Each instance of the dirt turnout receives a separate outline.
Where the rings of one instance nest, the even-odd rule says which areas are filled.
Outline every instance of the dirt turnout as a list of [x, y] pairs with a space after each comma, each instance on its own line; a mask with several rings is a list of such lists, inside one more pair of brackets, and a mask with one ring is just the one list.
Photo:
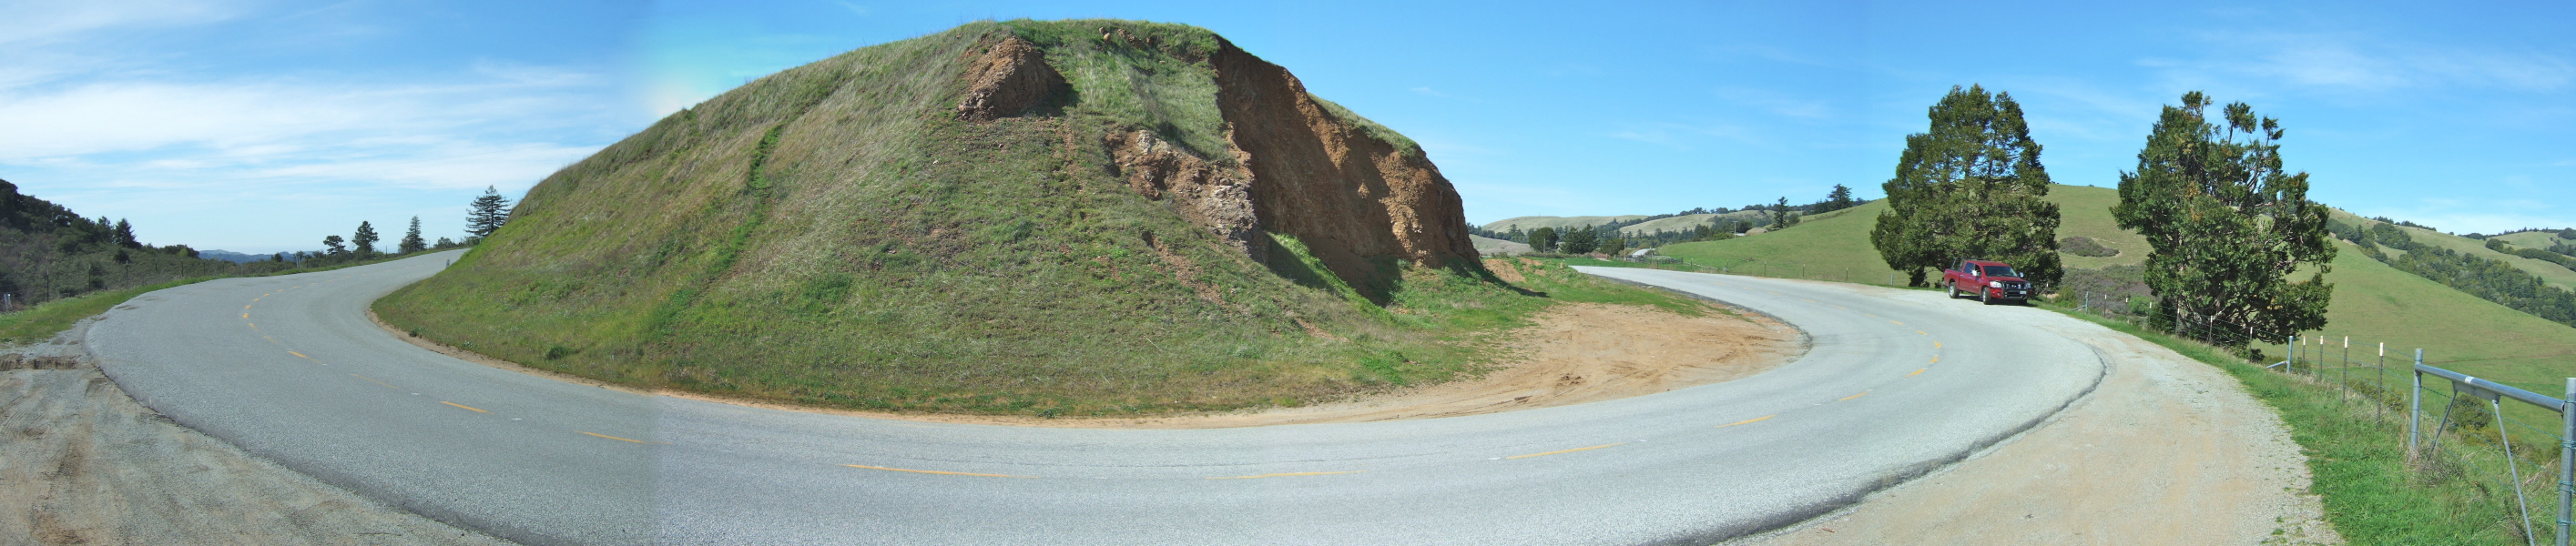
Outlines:
[[2321, 502], [2307, 491], [2311, 482], [2304, 456], [2276, 415], [2225, 373], [2154, 344], [2096, 327], [2058, 332], [2100, 349], [2111, 369], [2097, 390], [2040, 427], [1943, 471], [1879, 493], [1853, 507], [1784, 531], [1729, 543], [1739, 546], [1788, 546], [1839, 544], [2337, 544], [2343, 541], [2323, 519]]
[[1510, 333], [1516, 362], [1482, 377], [1333, 403], [1248, 413], [1133, 420], [1101, 420], [1127, 426], [1194, 428], [1391, 420], [1480, 414], [1617, 399], [1742, 378], [1774, 368], [1803, 352], [1803, 334], [1765, 318], [1746, 318], [1721, 314], [1693, 318], [1649, 307], [1579, 303], [1559, 305], [1536, 317], [1537, 324]]
[[175, 424], [135, 402], [80, 355], [77, 343], [84, 329], [77, 328], [50, 343], [0, 354], [0, 544], [222, 544], [267, 545], [329, 544], [470, 545], [508, 544], [382, 505], [247, 454], [229, 444]]
[[[1090, 428], [1214, 428], [1316, 423], [1375, 421], [1465, 415], [1574, 404], [1643, 395], [1749, 376], [1785, 364], [1804, 352], [1806, 341], [1802, 333], [1768, 318], [1730, 308], [1697, 318], [1643, 306], [1576, 303], [1558, 305], [1534, 317], [1535, 324], [1505, 334], [1508, 363], [1482, 377], [1398, 391], [1374, 393], [1347, 400], [1295, 408], [1278, 408], [1262, 411], [1141, 418], [1045, 418], [1014, 416], [916, 414], [836, 410], [714, 397], [678, 390], [656, 390], [651, 394], [781, 410], [932, 422]], [[507, 370], [640, 393], [637, 389], [534, 369], [405, 334], [379, 319], [375, 323], [397, 337], [450, 356]]]

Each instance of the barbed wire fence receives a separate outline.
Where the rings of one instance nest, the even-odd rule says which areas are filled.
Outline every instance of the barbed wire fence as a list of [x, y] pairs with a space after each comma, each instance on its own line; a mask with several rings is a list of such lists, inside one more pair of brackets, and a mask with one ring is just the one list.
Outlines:
[[[2529, 514], [2531, 493], [2559, 494], [2554, 544], [2569, 545], [2569, 495], [2576, 495], [2576, 484], [2568, 480], [2571, 468], [2568, 453], [2576, 450], [2576, 419], [2568, 418], [2569, 402], [2443, 368], [2423, 350], [2345, 334], [2273, 331], [2236, 322], [2201, 317], [2144, 315], [2124, 301], [2098, 297], [2080, 293], [2077, 310], [2225, 348], [2243, 348], [2243, 356], [2260, 357], [2257, 366], [2337, 390], [2346, 401], [2367, 406], [2372, 417], [2393, 422], [2391, 433], [2405, 438], [2407, 464], [2425, 479], [2492, 479], [2500, 489], [2512, 492], [2509, 517], [2519, 524], [2512, 529], [2532, 545], [2539, 542]], [[2555, 481], [2549, 472], [2523, 472], [2524, 467], [2536, 468], [2557, 468]], [[2262, 355], [2260, 349], [2279, 347], [2279, 355]], [[2576, 378], [2571, 378], [2566, 392], [2576, 392]], [[2506, 406], [2507, 399], [2525, 403]]]

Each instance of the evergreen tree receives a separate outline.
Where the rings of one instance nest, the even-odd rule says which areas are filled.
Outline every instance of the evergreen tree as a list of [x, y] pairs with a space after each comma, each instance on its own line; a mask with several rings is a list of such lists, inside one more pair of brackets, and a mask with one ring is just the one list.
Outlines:
[[426, 250], [427, 244], [422, 236], [419, 216], [415, 216], [411, 218], [405, 237], [400, 240], [398, 248], [399, 253], [406, 254]]
[[1787, 226], [1787, 221], [1788, 201], [1785, 196], [1780, 198], [1776, 204], [1771, 207], [1770, 222], [1773, 231]]
[[2060, 223], [2058, 206], [2044, 200], [2050, 180], [2040, 160], [2041, 146], [2031, 139], [2022, 111], [2008, 93], [1989, 94], [1978, 85], [1963, 89], [1955, 87], [1928, 111], [1929, 131], [1908, 135], [1894, 177], [1883, 185], [1890, 209], [1879, 216], [1870, 238], [1884, 260], [1893, 270], [1906, 272], [1911, 285], [1924, 286], [1927, 272], [1950, 266], [1960, 259], [1981, 258], [2006, 262], [2041, 287], [2054, 285], [2063, 277], [2054, 230]]
[[[2210, 334], [2207, 325], [2243, 330], [2266, 337], [2322, 327], [2333, 287], [2323, 279], [2335, 254], [2327, 235], [2328, 209], [2305, 198], [2308, 174], [2285, 171], [2279, 151], [2282, 134], [2277, 118], [2259, 117], [2243, 102], [2227, 104], [2219, 121], [2206, 118], [2207, 96], [2197, 91], [2183, 94], [2181, 107], [2165, 106], [2140, 153], [2137, 170], [2121, 173], [2118, 189], [2122, 201], [2111, 210], [2120, 228], [2137, 230], [2154, 248], [2146, 259], [2145, 281], [2157, 297], [2154, 319], [2162, 325], [2226, 345], [2243, 346], [2243, 337]], [[2302, 267], [2312, 268], [2309, 279], [2291, 282], [2289, 276]]]
[[1816, 212], [1828, 212], [1846, 209], [1855, 206], [1851, 188], [1837, 183]]
[[121, 219], [116, 222], [114, 229], [114, 243], [125, 248], [136, 249], [142, 248], [134, 233], [132, 225], [126, 220]]
[[1561, 243], [1564, 252], [1572, 254], [1585, 254], [1597, 250], [1599, 242], [1598, 232], [1591, 226], [1587, 225], [1585, 227], [1567, 230]]
[[496, 187], [488, 186], [486, 193], [473, 199], [470, 204], [467, 232], [469, 244], [476, 243], [495, 232], [509, 220], [509, 200], [498, 193]]
[[1541, 227], [1529, 232], [1528, 242], [1536, 252], [1556, 252], [1558, 237], [1556, 230], [1550, 227]]
[[381, 239], [368, 222], [362, 221], [361, 225], [357, 228], [351, 240], [354, 246], [354, 252], [360, 258], [371, 257], [377, 253], [374, 243]]
[[347, 255], [348, 251], [345, 245], [345, 240], [340, 235], [327, 235], [323, 240], [323, 244], [327, 247], [327, 256], [338, 257]]

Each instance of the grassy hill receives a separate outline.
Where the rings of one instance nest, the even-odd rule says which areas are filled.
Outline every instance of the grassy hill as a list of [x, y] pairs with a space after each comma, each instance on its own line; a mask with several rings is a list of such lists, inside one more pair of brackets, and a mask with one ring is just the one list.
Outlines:
[[[1436, 382], [1475, 373], [1497, 356], [1483, 339], [1560, 300], [1650, 303], [1694, 313], [1698, 304], [1556, 270], [1528, 271], [1528, 283], [1508, 285], [1473, 259], [1454, 192], [1409, 140], [1296, 88], [1293, 77], [1197, 27], [1122, 21], [983, 21], [921, 38], [872, 46], [768, 76], [694, 106], [547, 178], [522, 200], [509, 224], [444, 273], [379, 300], [379, 315], [424, 337], [539, 368], [626, 384], [849, 408], [1056, 415], [1127, 414], [1293, 404], [1391, 385]], [[1249, 193], [1290, 202], [1244, 201], [1243, 185], [1314, 183]]]
[[2527, 231], [2490, 237], [2491, 239], [2502, 240], [2526, 248], [2534, 248], [2545, 249], [2557, 244], [2568, 244], [2570, 240], [2559, 236], [2557, 231]]
[[1621, 215], [1619, 216], [1573, 216], [1569, 217], [1549, 216], [1533, 216], [1509, 218], [1485, 224], [1482, 229], [1501, 232], [1509, 231], [1515, 228], [1525, 231], [1529, 231], [1544, 227], [1560, 230], [1585, 226], [1597, 226], [1615, 222], [1633, 221], [1647, 218], [1647, 215]]
[[[2576, 290], [2576, 271], [2547, 261], [2506, 254], [2486, 248], [2482, 241], [2422, 228], [2397, 226], [2420, 244], [2428, 244], [2477, 257], [2502, 261], [2540, 277], [2548, 284], [2564, 289]], [[2524, 240], [2539, 242], [2552, 235], [2544, 232], [2527, 232], [2505, 237], [2508, 242]], [[2331, 213], [2334, 220], [2347, 223], [2356, 223], [2364, 221], [2363, 217], [2335, 208]], [[2548, 249], [2547, 242], [2536, 245], [2520, 245], [2528, 248]]]
[[[2359, 343], [2388, 342], [2392, 353], [2424, 347], [2431, 363], [2546, 393], [2558, 390], [2563, 377], [2576, 376], [2576, 330], [2470, 295], [2370, 259], [2348, 244], [2338, 242], [2340, 250], [2327, 279], [2336, 286], [2323, 335], [2351, 336]], [[1868, 232], [1885, 206], [1882, 201], [1835, 214], [1815, 216], [1782, 231], [1728, 240], [1675, 244], [1661, 251], [1694, 264], [1759, 275], [1886, 284], [1889, 272], [1868, 241]], [[2149, 247], [2140, 236], [2118, 229], [2106, 210], [2118, 201], [2114, 189], [2077, 186], [2054, 186], [2048, 199], [2061, 205], [2060, 236], [2087, 235], [2123, 252], [2116, 257], [2100, 258], [2060, 255], [2070, 269], [2142, 263]], [[2409, 228], [2416, 240], [2492, 258], [2509, 258], [2466, 238]], [[2570, 273], [2556, 264], [2514, 257], [2538, 265], [2525, 268], [2539, 273], [2544, 267]], [[2350, 219], [2351, 215], [2336, 210], [2337, 218]], [[2279, 354], [2277, 345], [2266, 353]]]

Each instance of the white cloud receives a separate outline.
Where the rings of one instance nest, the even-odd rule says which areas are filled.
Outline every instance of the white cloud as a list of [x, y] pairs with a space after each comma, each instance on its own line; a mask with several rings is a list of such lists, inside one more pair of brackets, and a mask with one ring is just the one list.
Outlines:
[[231, 13], [211, 2], [188, 0], [134, 0], [102, 1], [12, 0], [0, 3], [0, 28], [0, 45], [23, 46], [30, 44], [61, 41], [83, 33], [119, 27], [149, 27], [190, 25], [219, 21], [230, 17]]

